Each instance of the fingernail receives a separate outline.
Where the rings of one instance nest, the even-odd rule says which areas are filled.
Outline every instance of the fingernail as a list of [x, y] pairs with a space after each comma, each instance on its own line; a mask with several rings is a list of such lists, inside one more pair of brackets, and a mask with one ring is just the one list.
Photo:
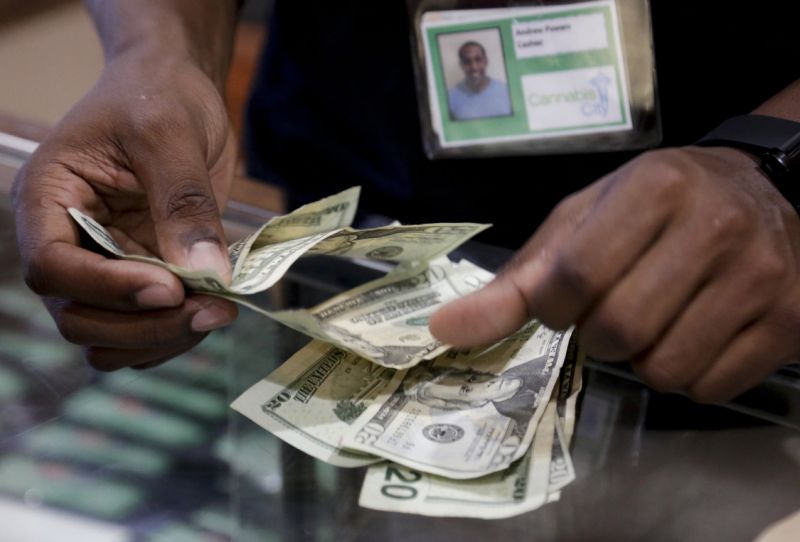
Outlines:
[[222, 278], [227, 280], [230, 275], [229, 259], [223, 254], [219, 246], [215, 243], [207, 241], [201, 241], [194, 244], [190, 251], [188, 261], [191, 270], [213, 270]]
[[138, 305], [143, 308], [150, 309], [173, 307], [179, 304], [179, 300], [175, 296], [164, 284], [153, 284], [142, 289], [135, 294], [135, 300]]
[[191, 329], [195, 332], [207, 332], [224, 326], [230, 323], [231, 319], [229, 313], [214, 305], [210, 305], [194, 315], [191, 322]]

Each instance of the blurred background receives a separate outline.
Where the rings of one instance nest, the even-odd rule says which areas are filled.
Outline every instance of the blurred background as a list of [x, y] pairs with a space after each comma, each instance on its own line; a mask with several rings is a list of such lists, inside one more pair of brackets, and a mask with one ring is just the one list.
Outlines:
[[[103, 69], [103, 55], [97, 35], [83, 2], [79, 0], [0, 0], [0, 130], [38, 141], [96, 81]], [[230, 117], [237, 134], [241, 134], [243, 112], [249, 93], [250, 84], [266, 34], [265, 21], [271, 7], [272, 0], [246, 0], [237, 30], [236, 43], [226, 96]], [[282, 195], [277, 188], [243, 179], [238, 181], [232, 197], [242, 200], [252, 195], [263, 207], [277, 212], [283, 209]]]

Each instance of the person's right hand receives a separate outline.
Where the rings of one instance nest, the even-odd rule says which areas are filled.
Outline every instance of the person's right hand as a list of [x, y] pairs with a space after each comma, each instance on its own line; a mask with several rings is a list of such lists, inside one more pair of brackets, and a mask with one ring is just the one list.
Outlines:
[[19, 247], [28, 286], [42, 296], [64, 338], [85, 347], [87, 361], [99, 370], [114, 370], [125, 366], [150, 367], [193, 347], [211, 330], [226, 325], [236, 317], [235, 304], [214, 297], [186, 294], [179, 280], [168, 271], [149, 264], [111, 259], [81, 248], [79, 232], [66, 210], [72, 206], [94, 218], [108, 229], [126, 252], [155, 256], [188, 269], [213, 269], [229, 282], [230, 270], [220, 217], [232, 179], [235, 162], [235, 146], [222, 99], [214, 84], [193, 61], [132, 53], [110, 60], [98, 84], [70, 111], [16, 177], [13, 194]]

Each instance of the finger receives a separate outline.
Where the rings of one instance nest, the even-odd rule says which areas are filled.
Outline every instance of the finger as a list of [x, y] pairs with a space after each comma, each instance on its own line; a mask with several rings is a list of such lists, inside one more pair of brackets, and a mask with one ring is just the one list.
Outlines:
[[689, 386], [688, 393], [693, 399], [702, 402], [723, 402], [755, 386], [770, 374], [785, 364], [797, 360], [797, 353], [800, 349], [800, 335], [796, 332], [800, 325], [800, 309], [795, 301], [800, 293], [800, 288], [782, 288], [780, 300], [772, 304], [766, 314], [752, 325], [742, 330], [725, 348], [714, 363]]
[[32, 290], [44, 296], [60, 297], [91, 305], [119, 310], [178, 306], [183, 301], [183, 287], [173, 275], [165, 270], [139, 263], [111, 260], [79, 248], [80, 238], [79, 230], [67, 212], [68, 207], [86, 208], [96, 206], [95, 197], [82, 181], [78, 183], [71, 173], [45, 170], [32, 163], [17, 176], [15, 187], [17, 230], [26, 282]]
[[729, 343], [744, 329], [763, 315], [775, 296], [775, 284], [762, 280], [757, 268], [758, 262], [749, 262], [748, 266], [729, 271], [703, 288], [689, 303], [687, 307], [655, 346], [633, 364], [634, 369], [644, 382], [657, 390], [667, 392], [684, 391], [718, 358]]
[[610, 292], [593, 306], [580, 322], [580, 340], [589, 355], [598, 360], [626, 360], [652, 346], [682, 311], [714, 270], [719, 255], [714, 236], [698, 237], [698, 224], [683, 223], [679, 226], [668, 228], [651, 247], [617, 283]]
[[76, 344], [108, 348], [125, 349], [161, 349], [176, 348], [196, 338], [209, 331], [231, 323], [235, 319], [237, 312], [236, 306], [228, 301], [207, 296], [194, 295], [186, 298], [184, 304], [177, 308], [135, 313], [114, 312], [75, 304], [64, 305], [56, 315], [56, 321], [60, 331], [67, 340]]
[[449, 303], [434, 313], [429, 322], [431, 333], [441, 341], [459, 347], [469, 347], [492, 343], [516, 331], [530, 319], [526, 290], [521, 284], [537, 284], [548, 268], [561, 243], [577, 229], [584, 219], [599, 187], [595, 186], [568, 199], [557, 207], [535, 234], [515, 255], [509, 263], [499, 274], [497, 278], [479, 291]]
[[184, 290], [178, 278], [167, 270], [145, 263], [110, 259], [64, 242], [54, 242], [30, 255], [26, 271], [25, 281], [33, 291], [41, 295], [63, 298], [88, 306], [123, 311], [176, 307], [184, 301]]
[[[675, 176], [664, 174], [664, 180], [651, 180], [644, 186], [636, 172], [636, 164], [628, 166], [597, 183], [551, 215], [512, 265], [482, 290], [443, 308], [431, 317], [430, 327], [433, 334], [442, 341], [462, 348], [495, 341], [513, 332], [534, 316], [550, 328], [563, 329], [576, 322], [585, 311], [611, 287], [614, 283], [655, 240], [668, 222], [680, 184], [673, 180]], [[647, 213], [630, 212], [639, 208], [645, 197], [661, 203]]]
[[141, 350], [117, 349], [98, 347], [90, 347], [86, 349], [85, 356], [88, 362], [94, 369], [105, 372], [115, 371], [127, 367], [138, 370], [143, 370], [157, 367], [189, 350], [198, 344], [205, 336], [201, 336], [180, 346], [166, 349], [151, 349]]
[[[687, 393], [695, 401], [707, 403], [719, 403], [730, 399], [755, 386], [784, 364], [792, 360], [792, 351], [776, 352], [776, 347], [785, 343], [785, 337], [781, 337], [773, 327], [760, 322], [742, 331], [724, 350], [713, 363], [688, 386]], [[796, 338], [792, 343], [796, 351]]]
[[[669, 223], [674, 211], [679, 185], [670, 176], [650, 178], [645, 184], [636, 172], [628, 172], [623, 180], [617, 183], [595, 206], [591, 213], [573, 235], [563, 241], [556, 256], [540, 280], [534, 283], [516, 280], [527, 302], [529, 313], [553, 329], [563, 329], [576, 322], [625, 275], [645, 252], [655, 243]], [[646, 212], [637, 212], [643, 201], [651, 202]]]
[[130, 368], [137, 371], [141, 371], [151, 369], [160, 366], [183, 353], [191, 348], [188, 348], [185, 350], [182, 349], [173, 354], [144, 363], [132, 365], [131, 364]]
[[86, 347], [84, 354], [87, 361], [95, 370], [106, 372], [115, 371], [127, 367], [140, 370], [156, 367], [192, 348], [202, 340], [205, 335], [201, 335], [188, 342], [174, 347], [154, 349], [123, 349], [99, 347]]
[[211, 184], [203, 148], [204, 142], [198, 140], [198, 130], [191, 130], [191, 120], [184, 126], [179, 122], [164, 123], [163, 119], [155, 117], [145, 122], [145, 129], [150, 132], [149, 138], [136, 134], [136, 144], [131, 146], [131, 160], [137, 174], [146, 188], [160, 253], [165, 260], [179, 266], [194, 270], [213, 270], [226, 282], [230, 282], [231, 270], [224, 239], [219, 209]]

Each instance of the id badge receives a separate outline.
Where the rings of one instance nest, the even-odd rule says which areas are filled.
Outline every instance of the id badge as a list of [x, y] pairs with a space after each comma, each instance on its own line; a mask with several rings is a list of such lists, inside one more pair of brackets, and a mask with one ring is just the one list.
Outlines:
[[415, 67], [424, 145], [429, 157], [575, 153], [647, 148], [657, 145], [661, 139], [648, 0], [607, 0], [481, 9], [438, 9], [439, 0], [411, 0], [409, 4], [415, 31]]

